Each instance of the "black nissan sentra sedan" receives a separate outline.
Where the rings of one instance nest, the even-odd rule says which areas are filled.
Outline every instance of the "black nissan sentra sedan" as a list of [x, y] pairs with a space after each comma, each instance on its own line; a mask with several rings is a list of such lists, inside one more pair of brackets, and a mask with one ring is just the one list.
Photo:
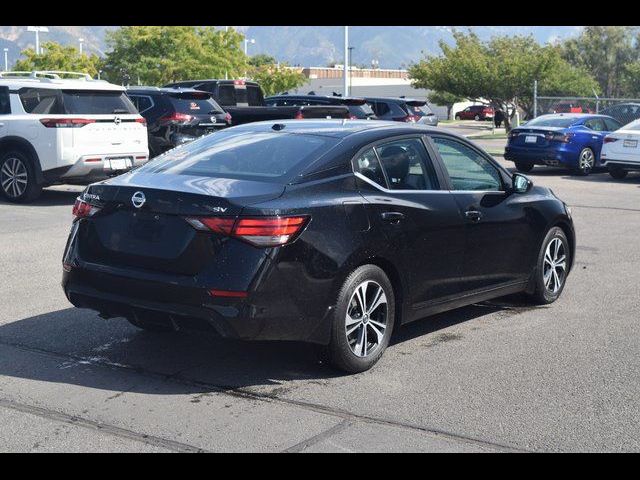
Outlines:
[[374, 365], [384, 352], [395, 327], [441, 311], [516, 292], [526, 292], [533, 302], [548, 304], [559, 298], [574, 259], [575, 235], [569, 208], [547, 188], [535, 186], [522, 174], [510, 174], [483, 151], [464, 138], [434, 128], [388, 122], [313, 120], [253, 123], [220, 131], [168, 152], [132, 172], [89, 186], [73, 206], [74, 219], [63, 260], [63, 287], [73, 305], [97, 310], [104, 318], [123, 316], [136, 326], [147, 330], [208, 329], [222, 336], [244, 339], [305, 341], [321, 345], [332, 365], [349, 372], [363, 371]]

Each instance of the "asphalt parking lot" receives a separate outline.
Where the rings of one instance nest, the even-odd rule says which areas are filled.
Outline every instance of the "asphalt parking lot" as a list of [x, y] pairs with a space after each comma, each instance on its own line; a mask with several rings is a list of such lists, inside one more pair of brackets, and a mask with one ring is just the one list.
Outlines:
[[[74, 309], [67, 301], [60, 286], [62, 253], [71, 221], [71, 209], [78, 187], [50, 188], [36, 203], [22, 207], [0, 202], [0, 305], [0, 451], [578, 451], [636, 451], [640, 449], [640, 249], [640, 174], [617, 182], [604, 173], [575, 178], [562, 171], [537, 167], [528, 175], [537, 184], [549, 186], [572, 207], [578, 237], [576, 264], [560, 300], [549, 307], [532, 307], [516, 296], [476, 305], [419, 321], [399, 330], [380, 363], [370, 371], [354, 376], [341, 376], [318, 361], [312, 348], [301, 344], [231, 342], [182, 333], [156, 334], [139, 331], [122, 319], [103, 320], [88, 310]], [[500, 148], [500, 140], [477, 140], [489, 149]]]

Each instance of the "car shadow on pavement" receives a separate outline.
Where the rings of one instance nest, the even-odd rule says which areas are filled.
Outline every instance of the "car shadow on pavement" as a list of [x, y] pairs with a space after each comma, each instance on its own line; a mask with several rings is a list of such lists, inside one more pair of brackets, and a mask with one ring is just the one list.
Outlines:
[[[123, 319], [104, 320], [89, 310], [69, 308], [24, 319], [0, 326], [0, 376], [25, 378], [31, 380], [77, 385], [97, 389], [155, 394], [187, 394], [255, 387], [262, 392], [290, 380], [323, 380], [344, 375], [323, 363], [316, 347], [308, 344], [289, 342], [244, 342], [217, 338], [207, 335], [183, 332], [154, 333], [138, 330]], [[500, 310], [508, 311], [519, 308], [517, 298], [498, 302], [479, 304], [436, 315], [401, 327], [395, 333], [390, 347], [417, 337], [427, 336], [458, 323], [472, 321]]]
[[[52, 189], [43, 189], [42, 194], [33, 202], [25, 204], [17, 204], [21, 207], [41, 207], [54, 206], [73, 205], [79, 194], [79, 191]], [[0, 195], [0, 205], [14, 205], [13, 203], [9, 202]]]

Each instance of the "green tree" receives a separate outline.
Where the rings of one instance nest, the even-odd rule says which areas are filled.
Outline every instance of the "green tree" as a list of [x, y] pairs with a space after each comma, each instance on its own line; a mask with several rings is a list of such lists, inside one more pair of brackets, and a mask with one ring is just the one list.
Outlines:
[[230, 28], [227, 32], [208, 27], [180, 26], [126, 26], [114, 31], [107, 32], [107, 44], [110, 50], [105, 61], [105, 70], [112, 81], [126, 83], [141, 83], [151, 85], [160, 85], [173, 81], [202, 78], [218, 78], [242, 76], [247, 69], [247, 59], [242, 50], [243, 35]]
[[272, 56], [265, 54], [258, 54], [250, 57], [248, 60], [248, 65], [255, 67], [260, 67], [266, 65], [272, 65], [277, 63], [276, 59]]
[[303, 85], [307, 82], [307, 78], [297, 69], [289, 67], [285, 64], [278, 65], [272, 64], [270, 65], [263, 65], [252, 70], [251, 75], [252, 79], [259, 83], [263, 90], [265, 96], [272, 95], [295, 89]]
[[22, 51], [21, 54], [24, 58], [18, 60], [14, 66], [14, 70], [21, 71], [44, 70], [54, 70], [87, 73], [94, 77], [97, 75], [101, 65], [101, 59], [96, 55], [80, 54], [78, 50], [73, 46], [63, 46], [55, 42], [50, 41], [42, 43], [42, 54], [36, 54], [34, 49], [30, 48]]
[[[431, 91], [428, 95], [428, 101], [433, 104], [447, 107], [447, 118], [450, 119], [451, 115], [451, 111], [455, 103], [461, 102], [465, 100], [464, 98], [447, 92], [437, 91]], [[416, 88], [422, 88], [417, 82], [413, 86]]]
[[562, 55], [571, 64], [589, 71], [599, 84], [604, 97], [618, 97], [630, 95], [630, 85], [635, 84], [635, 79], [627, 67], [630, 63], [640, 60], [640, 52], [637, 41], [638, 37], [637, 27], [615, 26], [586, 26], [578, 37], [565, 41], [562, 45]]
[[442, 55], [428, 57], [410, 67], [409, 72], [414, 85], [438, 92], [446, 92], [455, 96], [486, 103], [509, 113], [505, 121], [507, 130], [511, 130], [511, 122], [517, 108], [523, 109], [527, 115], [531, 115], [533, 100], [533, 81], [538, 80], [539, 95], [547, 95], [562, 87], [564, 95], [583, 95], [592, 94], [592, 89], [598, 85], [584, 70], [571, 66], [563, 59], [559, 48], [551, 45], [542, 46], [537, 43], [532, 36], [494, 37], [487, 42], [482, 42], [476, 34], [471, 31], [467, 33], [456, 31], [454, 35], [455, 44], [451, 46], [441, 40], [440, 45]]

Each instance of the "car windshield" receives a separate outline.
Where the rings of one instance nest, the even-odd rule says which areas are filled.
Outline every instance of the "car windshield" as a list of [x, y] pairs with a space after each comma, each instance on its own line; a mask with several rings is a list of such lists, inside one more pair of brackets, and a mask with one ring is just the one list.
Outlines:
[[527, 122], [526, 126], [528, 127], [532, 126], [541, 127], [555, 127], [566, 128], [571, 126], [579, 120], [577, 118], [567, 117], [545, 116], [541, 116]]
[[288, 183], [300, 169], [314, 161], [339, 142], [337, 138], [314, 135], [283, 133], [285, 132], [236, 132], [231, 130], [214, 133], [179, 148], [171, 150], [141, 167], [139, 171], [149, 173], [231, 178], [264, 181], [276, 183]]

